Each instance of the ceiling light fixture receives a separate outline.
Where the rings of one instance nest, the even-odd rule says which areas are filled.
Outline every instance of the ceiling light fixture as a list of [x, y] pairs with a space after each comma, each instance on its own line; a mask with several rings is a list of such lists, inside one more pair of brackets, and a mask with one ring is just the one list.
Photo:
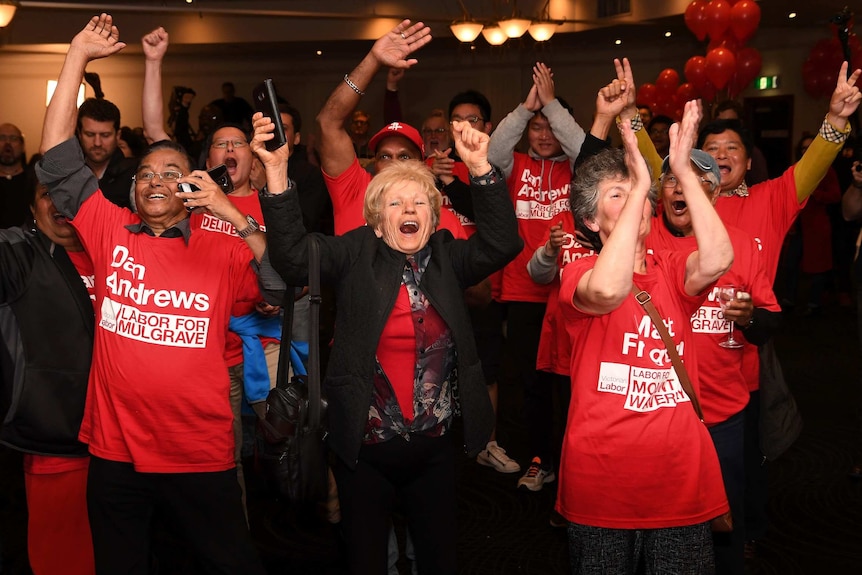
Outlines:
[[795, 12], [791, 12], [788, 14], [788, 18], [790, 19], [794, 19], [797, 17], [797, 13]]
[[506, 42], [508, 37], [499, 25], [485, 26], [481, 32], [486, 41], [493, 46], [499, 46]]
[[17, 0], [0, 0], [0, 28], [5, 27], [11, 22], [15, 15], [18, 4]]
[[483, 24], [473, 21], [466, 9], [462, 0], [458, 0], [462, 10], [462, 19], [454, 22], [450, 25], [450, 29], [453, 34], [459, 41], [467, 43], [473, 42], [483, 30]]
[[512, 0], [512, 14], [508, 19], [500, 20], [498, 24], [502, 29], [508, 38], [520, 38], [527, 30], [531, 24], [531, 21], [522, 17], [517, 7], [517, 0]]
[[554, 34], [560, 23], [550, 19], [549, 6], [550, 0], [547, 0], [540, 12], [539, 20], [533, 21], [528, 30], [531, 37], [538, 42], [543, 42], [549, 40]]

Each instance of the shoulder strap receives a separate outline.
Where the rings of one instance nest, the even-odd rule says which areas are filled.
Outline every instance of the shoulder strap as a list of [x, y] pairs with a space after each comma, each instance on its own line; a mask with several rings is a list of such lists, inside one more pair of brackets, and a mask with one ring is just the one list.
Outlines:
[[286, 287], [282, 307], [282, 327], [281, 340], [282, 350], [279, 355], [279, 359], [276, 382], [277, 387], [284, 389], [289, 382], [290, 353], [289, 348], [292, 338], [292, 327], [294, 311], [295, 291], [294, 285]]
[[312, 234], [308, 234], [308, 270], [310, 313], [309, 363], [308, 370], [309, 423], [312, 428], [320, 427], [321, 413], [321, 397], [319, 331], [319, 311], [321, 303], [320, 272], [320, 252], [317, 238]]
[[680, 357], [677, 352], [675, 344], [669, 334], [660, 315], [651, 300], [650, 294], [644, 290], [640, 290], [633, 282], [632, 291], [635, 298], [642, 306], [648, 314], [661, 337], [665, 345], [682, 387], [688, 396], [695, 411], [699, 419], [703, 421], [703, 412], [698, 398], [692, 385], [686, 369]]

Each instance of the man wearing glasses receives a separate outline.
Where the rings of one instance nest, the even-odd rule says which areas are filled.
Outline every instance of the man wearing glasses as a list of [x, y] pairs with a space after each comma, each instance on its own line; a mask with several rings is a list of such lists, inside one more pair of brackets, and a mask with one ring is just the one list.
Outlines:
[[[107, 202], [74, 137], [76, 92], [88, 62], [111, 55], [125, 47], [109, 15], [94, 16], [71, 42], [54, 96], [47, 110], [42, 135], [43, 156], [36, 169], [60, 213], [70, 219], [94, 265], [96, 324], [93, 360], [80, 439], [89, 445], [88, 508], [97, 573], [147, 573], [151, 519], [158, 512], [179, 529], [206, 573], [265, 574], [246, 525], [234, 463], [233, 417], [228, 396], [230, 383], [224, 353], [227, 325], [233, 303], [260, 297], [250, 260], [262, 258], [266, 239], [205, 172], [192, 170], [189, 159], [180, 145], [167, 141], [152, 145], [138, 167], [134, 181], [136, 214]], [[203, 233], [190, 219], [186, 208], [205, 208], [234, 226], [245, 243], [217, 233]], [[198, 191], [180, 192], [178, 186], [193, 183]]]
[[29, 208], [29, 194], [27, 178], [25, 174], [26, 155], [24, 149], [24, 139], [20, 130], [11, 123], [0, 124], [0, 228], [6, 228], [22, 225], [33, 218]]
[[[528, 432], [528, 447], [531, 464], [518, 483], [519, 488], [535, 491], [541, 490], [544, 484], [555, 480], [554, 463], [559, 455], [553, 446], [553, 374], [536, 370], [536, 361], [546, 304], [553, 284], [540, 285], [533, 281], [527, 270], [527, 265], [535, 251], [548, 241], [551, 227], [560, 224], [565, 234], [574, 239], [574, 225], [569, 206], [569, 192], [573, 167], [585, 138], [585, 132], [575, 121], [568, 106], [555, 96], [553, 77], [550, 68], [538, 62], [533, 68], [533, 84], [524, 102], [500, 122], [489, 143], [489, 160], [505, 172], [524, 245], [523, 251], [502, 270], [499, 299], [506, 304], [508, 338], [523, 388], [525, 424]], [[528, 153], [515, 152], [515, 147], [526, 129], [529, 146]]]
[[[280, 347], [280, 308], [259, 299], [235, 302], [231, 309], [231, 329], [227, 332], [224, 356], [230, 374], [230, 399], [233, 416], [234, 452], [238, 480], [245, 500], [245, 485], [242, 458], [243, 431], [242, 422], [242, 405], [244, 396], [259, 417], [265, 416], [265, 400], [270, 389], [275, 383]], [[266, 231], [257, 191], [250, 180], [254, 159], [245, 130], [239, 124], [222, 124], [207, 137], [205, 145], [207, 170], [223, 164], [226, 168], [234, 190], [226, 197], [245, 218], [241, 220], [238, 227], [207, 211], [196, 214], [192, 221], [202, 232], [217, 233], [242, 244], [244, 236], [238, 230]], [[142, 37], [142, 47], [145, 58], [145, 76], [142, 100], [144, 129], [156, 141], [169, 140], [163, 117], [161, 66], [169, 44], [169, 34], [161, 27]]]

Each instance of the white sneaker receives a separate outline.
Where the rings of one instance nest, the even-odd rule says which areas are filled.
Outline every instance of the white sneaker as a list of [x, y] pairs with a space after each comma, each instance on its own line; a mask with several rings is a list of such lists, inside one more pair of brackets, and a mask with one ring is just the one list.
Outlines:
[[524, 488], [535, 492], [540, 491], [545, 483], [549, 483], [555, 481], [556, 477], [553, 470], [546, 470], [541, 467], [541, 459], [538, 457], [534, 457], [528, 470], [519, 480], [517, 486], [519, 488]]
[[492, 441], [487, 444], [486, 449], [480, 452], [477, 457], [477, 463], [485, 466], [492, 467], [502, 473], [513, 473], [518, 472], [522, 469], [519, 464], [507, 456], [505, 450], [497, 445], [497, 441]]

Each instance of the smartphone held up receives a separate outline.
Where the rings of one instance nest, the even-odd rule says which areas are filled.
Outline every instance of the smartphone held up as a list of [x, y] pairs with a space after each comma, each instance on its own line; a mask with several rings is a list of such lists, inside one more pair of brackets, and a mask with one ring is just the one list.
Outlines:
[[262, 113], [265, 117], [269, 117], [275, 125], [274, 138], [265, 143], [266, 149], [271, 152], [281, 147], [286, 144], [286, 140], [284, 132], [284, 128], [278, 106], [277, 94], [272, 79], [267, 79], [254, 89], [253, 96], [255, 110]]

